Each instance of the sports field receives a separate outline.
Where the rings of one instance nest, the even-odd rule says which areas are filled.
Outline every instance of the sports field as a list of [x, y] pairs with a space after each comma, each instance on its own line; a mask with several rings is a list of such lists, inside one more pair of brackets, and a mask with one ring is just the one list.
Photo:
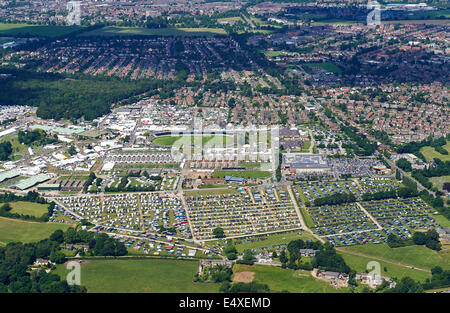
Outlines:
[[338, 74], [342, 72], [342, 70], [336, 65], [330, 62], [325, 62], [323, 63], [308, 63], [304, 64], [304, 66], [309, 67], [320, 67], [329, 72], [336, 73]]
[[0, 23], [0, 36], [13, 36], [26, 35], [48, 37], [55, 37], [67, 35], [76, 31], [77, 31], [83, 28], [79, 26], [62, 26], [40, 25], [18, 24], [12, 24]]
[[15, 213], [25, 215], [31, 215], [36, 217], [40, 217], [44, 214], [48, 212], [48, 204], [42, 204], [24, 201], [18, 201], [16, 202], [11, 202], [9, 203], [12, 208], [11, 213]]
[[[81, 265], [81, 284], [87, 287], [89, 293], [93, 293], [97, 292], [106, 293], [161, 293], [165, 292], [169, 293], [202, 292], [200, 293], [218, 292], [220, 285], [212, 283], [197, 283], [193, 282], [194, 275], [198, 269], [198, 262], [193, 261], [160, 259], [124, 259], [92, 260], [88, 260], [87, 263]], [[59, 274], [64, 279], [68, 272], [64, 265], [58, 265], [55, 273]]]
[[348, 288], [344, 288], [336, 289], [327, 283], [316, 279], [312, 277], [309, 271], [285, 269], [278, 267], [262, 265], [255, 265], [251, 266], [238, 264], [235, 264], [233, 268], [233, 273], [244, 272], [254, 272], [254, 281], [259, 283], [266, 284], [269, 286], [271, 292], [279, 292], [286, 291], [296, 293], [319, 293], [328, 292], [332, 293], [339, 292], [344, 292], [348, 291]]
[[38, 241], [47, 238], [55, 231], [59, 229], [64, 230], [72, 226], [68, 224], [48, 223], [43, 223], [27, 221], [15, 219], [9, 219], [0, 217], [0, 245], [5, 245], [10, 242], [14, 242], [18, 241], [26, 243]]
[[94, 30], [89, 32], [83, 33], [82, 36], [139, 36], [204, 36], [225, 35], [226, 33], [224, 29], [218, 28], [168, 28], [154, 29], [134, 27], [128, 27], [108, 26], [103, 28]]
[[[153, 141], [154, 144], [164, 146], [171, 146], [175, 144], [175, 143], [179, 144], [188, 145], [190, 139], [191, 144], [195, 143], [195, 136], [185, 135], [187, 136], [166, 136], [156, 137]], [[232, 144], [234, 142], [234, 138], [231, 136], [224, 136], [220, 135], [212, 136], [208, 136], [204, 135], [202, 138], [202, 145], [211, 146], [220, 146]]]

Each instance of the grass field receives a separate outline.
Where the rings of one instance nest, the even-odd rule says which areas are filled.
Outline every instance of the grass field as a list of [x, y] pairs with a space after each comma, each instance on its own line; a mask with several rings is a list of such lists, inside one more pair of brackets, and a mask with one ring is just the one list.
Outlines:
[[439, 252], [431, 250], [423, 246], [412, 246], [396, 248], [393, 249], [388, 247], [387, 244], [365, 244], [367, 245], [362, 245], [340, 248], [343, 251], [351, 251], [361, 253], [368, 256], [372, 256], [395, 262], [397, 262], [415, 267], [426, 269], [428, 270], [435, 266], [440, 266], [443, 268], [450, 269], [450, 260], [448, 251], [443, 250]]
[[449, 152], [449, 154], [448, 155], [444, 155], [437, 152], [434, 148], [429, 146], [421, 148], [420, 151], [425, 157], [427, 161], [434, 160], [432, 159], [437, 158], [443, 161], [448, 161], [450, 160], [450, 141], [447, 141], [446, 145], [443, 146], [443, 148]]
[[438, 223], [443, 227], [450, 227], [450, 220], [448, 220], [445, 216], [438, 214], [440, 215], [433, 215], [433, 219], [434, 217]]
[[[382, 276], [386, 276], [392, 278], [402, 278], [408, 276], [417, 281], [424, 282], [426, 278], [431, 278], [431, 274], [418, 270], [416, 270], [380, 261], [376, 261], [380, 263], [380, 271]], [[367, 269], [367, 264], [373, 260], [369, 258], [338, 252], [344, 259], [347, 265], [353, 270], [359, 272], [363, 272]], [[386, 271], [383, 270], [386, 268]]]
[[4, 245], [10, 242], [20, 241], [25, 243], [38, 241], [49, 237], [53, 232], [59, 229], [64, 230], [72, 226], [67, 224], [47, 223], [40, 223], [21, 220], [10, 219], [2, 218], [0, 216], [0, 244]]
[[11, 154], [11, 158], [17, 157], [18, 156], [17, 154], [23, 153], [27, 148], [27, 146], [23, 144], [20, 143], [18, 139], [18, 133], [16, 132], [5, 136], [0, 139], [0, 143], [9, 141], [11, 144], [12, 149], [13, 153]]
[[441, 176], [439, 177], [434, 177], [430, 178], [430, 180], [434, 186], [435, 186], [440, 190], [444, 189], [443, 188], [443, 184], [447, 182], [450, 183], [450, 176]]
[[[153, 142], [154, 144], [162, 146], [171, 146], [175, 144], [175, 143], [179, 144], [188, 145], [190, 140], [191, 144], [194, 144], [196, 136], [192, 136], [186, 135], [188, 136], [162, 136], [154, 139]], [[202, 136], [202, 145], [209, 146], [220, 146], [232, 144], [234, 142], [234, 138], [231, 136], [224, 136], [220, 135], [212, 136], [208, 136], [204, 135], [206, 136]]]
[[335, 292], [345, 292], [349, 290], [345, 288], [336, 289], [327, 283], [316, 279], [312, 277], [309, 271], [284, 269], [278, 267], [262, 265], [256, 265], [250, 266], [246, 265], [236, 264], [233, 268], [233, 273], [242, 272], [255, 272], [254, 281], [268, 285], [271, 292], [279, 292], [286, 291], [296, 293], [312, 293]]
[[[212, 292], [218, 292], [220, 285], [212, 283], [194, 283], [193, 280], [195, 274], [198, 269], [198, 263], [191, 261], [174, 260], [152, 259], [116, 259], [114, 260], [89, 260], [88, 263], [81, 265], [81, 284], [87, 287], [88, 291], [92, 293], [98, 292], [105, 293], [174, 293], [199, 292], [203, 293]], [[58, 265], [55, 272], [64, 278], [68, 272], [64, 265]]]
[[307, 232], [303, 231], [303, 232], [296, 231], [292, 232], [283, 233], [268, 235], [265, 240], [259, 241], [250, 242], [239, 244], [234, 244], [239, 253], [242, 253], [244, 250], [252, 248], [259, 248], [272, 246], [282, 244], [287, 244], [291, 241], [299, 239], [305, 240], [314, 240], [314, 237]]
[[263, 53], [266, 55], [264, 56], [269, 57], [274, 57], [287, 55], [284, 52], [280, 51], [267, 51]]
[[311, 67], [321, 67], [325, 70], [329, 72], [336, 73], [338, 74], [342, 72], [342, 70], [336, 65], [330, 62], [326, 62], [322, 63], [308, 63], [304, 64], [304, 66]]
[[136, 36], [134, 35], [142, 36], [204, 36], [225, 35], [226, 33], [224, 29], [218, 28], [171, 28], [153, 29], [134, 27], [128, 27], [108, 26], [103, 28], [94, 30], [90, 32], [83, 33], [82, 36]]
[[44, 214], [48, 212], [48, 204], [42, 204], [31, 202], [22, 201], [19, 201], [15, 202], [11, 202], [9, 203], [12, 208], [11, 213], [15, 213], [25, 215], [31, 215], [36, 217], [40, 217]]
[[254, 178], [266, 178], [272, 176], [271, 172], [265, 171], [215, 171], [212, 175], [213, 178], [225, 178], [225, 176], [229, 176], [240, 177], [249, 179]]
[[79, 26], [62, 26], [40, 25], [18, 24], [12, 24], [0, 23], [0, 36], [11, 36], [26, 35], [48, 37], [55, 37], [67, 35], [79, 30], [83, 28]]

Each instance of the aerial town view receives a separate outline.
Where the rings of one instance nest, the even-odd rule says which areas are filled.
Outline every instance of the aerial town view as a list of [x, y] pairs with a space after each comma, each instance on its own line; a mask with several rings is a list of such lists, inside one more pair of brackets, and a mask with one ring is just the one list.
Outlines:
[[[229, 294], [253, 294], [404, 293], [450, 294], [450, 3], [446, 0], [269, 0], [0, 0], [0, 293], [110, 293]], [[174, 304], [177, 308], [215, 308], [212, 303], [184, 299]], [[242, 306], [267, 308], [270, 298], [255, 298]], [[225, 307], [240, 307], [234, 302], [224, 302]]]

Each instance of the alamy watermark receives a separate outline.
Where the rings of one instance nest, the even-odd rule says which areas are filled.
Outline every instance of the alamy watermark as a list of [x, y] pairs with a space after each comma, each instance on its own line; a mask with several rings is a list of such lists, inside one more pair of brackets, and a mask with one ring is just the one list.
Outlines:
[[371, 27], [375, 27], [379, 25], [381, 25], [381, 5], [376, 1], [369, 1], [367, 5], [367, 9], [372, 10], [367, 16], [367, 26]]
[[67, 9], [69, 12], [66, 19], [66, 23], [71, 26], [74, 25], [81, 25], [81, 2], [79, 1], [71, 1], [67, 3]]
[[71, 271], [66, 275], [66, 280], [68, 284], [69, 285], [81, 285], [81, 266], [79, 262], [75, 261], [71, 261], [67, 263], [66, 268], [66, 269]]

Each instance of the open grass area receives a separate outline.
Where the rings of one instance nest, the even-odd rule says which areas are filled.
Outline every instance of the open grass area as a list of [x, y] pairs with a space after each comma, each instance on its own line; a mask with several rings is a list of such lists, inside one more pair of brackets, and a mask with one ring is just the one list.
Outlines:
[[0, 36], [16, 36], [27, 35], [34, 36], [51, 37], [55, 37], [67, 35], [79, 30], [83, 28], [79, 26], [62, 26], [40, 25], [18, 24], [12, 24], [0, 23]]
[[135, 27], [128, 27], [108, 26], [103, 28], [94, 30], [89, 32], [83, 33], [82, 36], [139, 36], [204, 36], [225, 35], [226, 33], [224, 29], [220, 28], [168, 28], [154, 29]]
[[347, 288], [336, 289], [327, 283], [316, 279], [312, 277], [309, 271], [285, 269], [278, 267], [262, 265], [256, 265], [250, 266], [246, 265], [236, 264], [233, 268], [233, 273], [242, 272], [254, 272], [254, 281], [259, 283], [266, 284], [269, 286], [271, 292], [279, 292], [286, 291], [296, 293], [300, 293], [347, 292]]
[[433, 215], [433, 219], [434, 217], [438, 223], [443, 227], [450, 227], [450, 220], [448, 219], [444, 216], [439, 214], [440, 215]]
[[15, 242], [19, 241], [25, 243], [38, 241], [47, 238], [55, 231], [59, 229], [64, 230], [72, 226], [68, 224], [48, 223], [41, 223], [21, 220], [2, 218], [0, 216], [0, 244], [6, 244], [10, 242]]
[[330, 62], [326, 62], [322, 63], [309, 63], [303, 64], [303, 66], [310, 67], [320, 67], [329, 72], [338, 74], [342, 72], [342, 70], [336, 65]]
[[9, 141], [11, 144], [12, 149], [13, 153], [12, 153], [10, 158], [13, 159], [17, 157], [27, 149], [26, 145], [20, 143], [18, 139], [18, 134], [19, 133], [15, 132], [13, 133], [5, 136], [1, 138], [0, 139], [0, 143]]
[[[241, 253], [245, 250], [255, 248], [259, 248], [268, 247], [281, 244], [287, 244], [291, 241], [301, 239], [305, 241], [308, 240], [315, 240], [313, 236], [307, 232], [303, 231], [296, 231], [292, 232], [273, 234], [265, 236], [265, 240], [256, 241], [241, 243], [235, 243], [235, 246], [239, 253]], [[246, 240], [250, 240], [253, 238], [246, 238]]]
[[12, 208], [11, 213], [15, 213], [25, 215], [29, 215], [37, 217], [41, 217], [44, 214], [48, 212], [48, 204], [41, 204], [32, 202], [22, 201], [19, 201], [15, 202], [11, 202], [9, 203]]
[[434, 177], [430, 178], [431, 183], [432, 181], [433, 186], [435, 186], [440, 190], [444, 189], [443, 188], [443, 184], [447, 182], [448, 183], [450, 183], [450, 176], [441, 176], [439, 177]]
[[435, 266], [440, 266], [443, 268], [450, 269], [450, 259], [447, 252], [443, 251], [438, 252], [429, 249], [424, 246], [412, 246], [396, 248], [390, 248], [385, 244], [365, 244], [367, 245], [362, 245], [340, 248], [343, 251], [350, 251], [364, 254], [364, 255], [377, 257], [394, 262], [402, 263], [402, 264], [425, 269], [430, 269]]
[[[145, 259], [115, 259], [111, 260], [90, 260], [86, 263], [81, 265], [81, 284], [87, 287], [88, 291], [92, 293], [98, 292], [105, 293], [177, 293], [198, 292], [202, 293], [213, 292], [218, 292], [220, 285], [212, 283], [194, 283], [193, 280], [195, 274], [198, 269], [198, 262], [181, 260]], [[58, 265], [55, 273], [64, 278], [68, 272], [64, 265]]]
[[[431, 278], [431, 274], [423, 271], [407, 268], [389, 263], [378, 261], [376, 261], [380, 263], [380, 275], [392, 278], [402, 278], [408, 276], [417, 281], [424, 282], [426, 278]], [[353, 270], [360, 272], [364, 272], [367, 268], [367, 264], [374, 260], [366, 257], [359, 256], [338, 252], [344, 259], [347, 265]]]
[[[191, 135], [183, 136], [173, 136], [167, 135], [169, 136], [162, 136], [154, 139], [153, 142], [154, 144], [162, 146], [171, 146], [175, 144], [185, 145], [189, 145], [189, 139], [191, 144], [195, 144], [196, 136], [189, 136]], [[202, 138], [202, 145], [209, 146], [220, 146], [232, 144], [234, 142], [234, 138], [231, 136], [225, 136], [221, 135], [209, 136], [204, 135]]]
[[441, 154], [434, 149], [434, 148], [429, 146], [421, 148], [420, 151], [425, 157], [427, 161], [434, 160], [432, 159], [437, 158], [443, 161], [450, 161], [450, 141], [447, 140], [447, 144], [442, 147], [449, 152], [449, 154], [447, 155], [445, 155]]
[[263, 53], [266, 55], [264, 56], [271, 57], [284, 56], [285, 54], [284, 52], [280, 51], [267, 51]]
[[266, 178], [272, 176], [271, 172], [265, 171], [215, 171], [212, 175], [213, 178], [225, 178], [225, 176], [229, 176], [240, 177], [249, 179], [254, 178]]

